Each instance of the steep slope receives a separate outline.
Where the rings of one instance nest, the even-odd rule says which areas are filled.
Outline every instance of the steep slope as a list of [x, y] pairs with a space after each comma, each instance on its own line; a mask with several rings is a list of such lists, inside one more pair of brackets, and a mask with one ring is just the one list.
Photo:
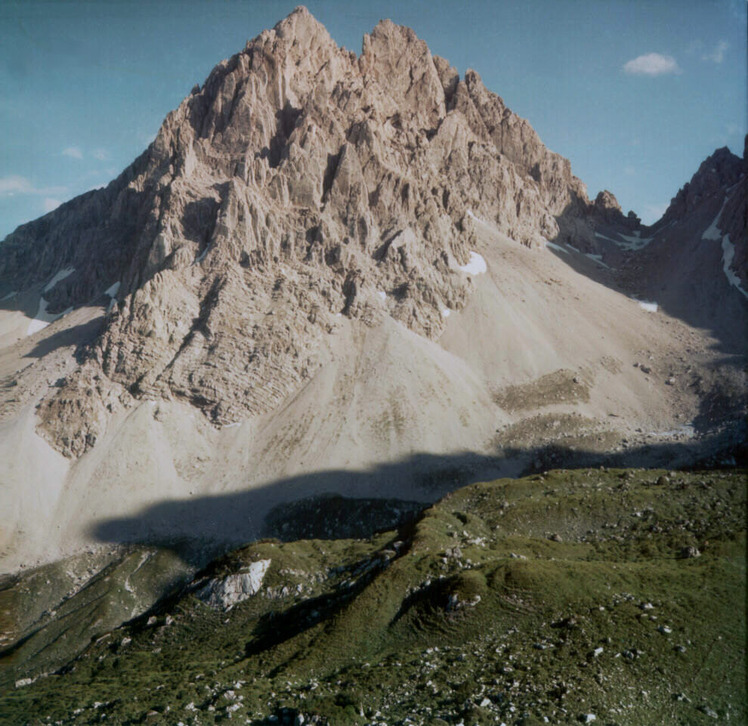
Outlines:
[[[597, 227], [611, 234], [642, 235], [636, 220], [624, 218], [611, 195], [602, 193], [592, 204], [566, 160], [546, 149], [528, 123], [515, 115], [469, 70], [463, 79], [409, 30], [383, 20], [365, 39], [360, 57], [339, 47], [302, 7], [217, 67], [165, 121], [153, 145], [105, 189], [82, 196], [11, 234], [0, 247], [0, 455], [3, 459], [0, 546], [7, 567], [72, 551], [96, 540], [150, 542], [185, 536], [237, 543], [258, 535], [265, 512], [280, 501], [327, 491], [431, 500], [456, 483], [439, 468], [495, 475], [548, 465], [546, 445], [558, 441], [567, 452], [595, 453], [692, 436], [683, 426], [699, 413], [700, 400], [680, 371], [712, 365], [712, 350], [686, 358], [686, 348], [706, 349], [701, 334], [664, 315], [652, 315], [614, 287], [615, 276], [580, 252], [579, 266], [569, 265], [570, 248], [594, 254]], [[208, 518], [193, 501], [216, 498]], [[241, 506], [229, 495], [251, 491]], [[667, 450], [678, 462], [692, 454]]]
[[642, 282], [644, 289], [667, 310], [697, 327], [711, 330], [725, 352], [744, 353], [748, 344], [745, 333], [748, 322], [748, 266], [745, 261], [748, 238], [746, 206], [748, 198], [748, 159], [735, 156], [726, 148], [721, 148], [704, 161], [689, 183], [679, 191], [663, 217], [650, 232], [653, 240], [647, 251]]
[[[360, 59], [335, 45], [323, 27], [301, 8], [217, 69], [166, 121], [151, 149], [105, 191], [93, 194], [21, 229], [4, 242], [1, 276], [24, 288], [69, 270], [44, 296], [52, 313], [83, 304], [119, 281], [118, 304], [92, 356], [106, 375], [134, 392], [165, 391], [199, 405], [218, 424], [271, 410], [319, 366], [315, 353], [336, 312], [366, 320], [381, 312], [376, 291], [387, 292], [386, 312], [416, 332], [435, 338], [443, 327], [442, 308], [461, 308], [468, 283], [456, 267], [467, 262], [471, 235], [465, 229], [469, 206], [521, 243], [537, 243], [559, 232], [554, 218], [584, 192], [564, 160], [546, 150], [527, 123], [517, 118], [469, 72], [464, 81], [408, 30], [383, 21], [366, 40]], [[52, 431], [51, 440], [67, 454], [79, 455], [87, 446], [83, 431], [66, 447]], [[272, 302], [287, 311], [283, 319], [266, 320]], [[61, 394], [60, 407], [75, 405], [74, 387]]]
[[[396, 531], [382, 532], [368, 539], [329, 538], [330, 524], [342, 501], [329, 508], [323, 500], [310, 503], [306, 528], [316, 539], [285, 542], [266, 540], [243, 548], [211, 564], [181, 592], [125, 626], [102, 634], [57, 674], [38, 678], [45, 655], [34, 652], [57, 634], [43, 631], [0, 659], [0, 679], [14, 683], [0, 698], [0, 722], [131, 723], [222, 723], [231, 718], [253, 724], [467, 724], [614, 723], [622, 725], [740, 723], [746, 704], [743, 603], [745, 598], [745, 471], [684, 473], [592, 469], [476, 484], [456, 491]], [[293, 528], [298, 509], [284, 521]]]

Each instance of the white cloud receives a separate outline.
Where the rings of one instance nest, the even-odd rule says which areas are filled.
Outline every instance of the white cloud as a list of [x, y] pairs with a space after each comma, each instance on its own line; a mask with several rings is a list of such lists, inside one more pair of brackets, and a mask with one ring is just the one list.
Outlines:
[[91, 155], [97, 160], [102, 161], [106, 161], [110, 158], [108, 153], [105, 149], [100, 148], [93, 150]]
[[718, 42], [713, 51], [702, 55], [702, 60], [713, 62], [717, 64], [721, 64], [730, 45], [725, 41], [723, 40]]
[[11, 176], [0, 178], [0, 196], [12, 196], [15, 194], [24, 194], [33, 193], [33, 187], [27, 178], [19, 176]]
[[626, 73], [634, 75], [642, 75], [655, 76], [667, 74], [676, 74], [682, 72], [673, 56], [667, 56], [656, 53], [649, 53], [630, 60], [624, 64], [623, 69]]
[[35, 187], [30, 180], [24, 177], [15, 175], [4, 177], [0, 177], [0, 197], [11, 197], [17, 194], [22, 195], [39, 195], [44, 196], [63, 195], [68, 192], [67, 188], [63, 186], [40, 188]]
[[45, 213], [51, 212], [62, 204], [62, 201], [57, 199], [47, 197], [43, 201], [43, 208]]
[[83, 159], [83, 153], [80, 147], [75, 146], [71, 146], [64, 149], [61, 153], [65, 156], [76, 159]]

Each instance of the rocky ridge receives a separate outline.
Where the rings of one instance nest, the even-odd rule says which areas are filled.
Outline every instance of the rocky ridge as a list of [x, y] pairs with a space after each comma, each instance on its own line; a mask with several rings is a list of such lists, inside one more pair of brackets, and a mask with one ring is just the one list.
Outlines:
[[[739, 460], [745, 404], [745, 298], [733, 282], [725, 250], [741, 255], [740, 190], [729, 155], [714, 168], [728, 171], [702, 187], [711, 189], [669, 222], [646, 229], [605, 190], [591, 203], [565, 160], [547, 150], [527, 122], [517, 117], [468, 70], [463, 79], [410, 31], [383, 20], [366, 40], [360, 57], [342, 48], [301, 8], [216, 69], [166, 120], [153, 145], [107, 188], [80, 197], [10, 235], [0, 247], [0, 459], [8, 463], [0, 474], [0, 566], [10, 570], [104, 546], [187, 546], [198, 561], [264, 535], [276, 510], [304, 497], [406, 498], [415, 503], [430, 501], [464, 483], [563, 466], [610, 464], [673, 467]], [[371, 519], [391, 518], [400, 514], [380, 508]], [[727, 245], [728, 216], [737, 225]]]
[[408, 29], [383, 20], [365, 39], [360, 57], [336, 45], [324, 28], [302, 7], [249, 43], [243, 51], [223, 62], [167, 118], [151, 147], [105, 189], [88, 193], [9, 235], [0, 248], [0, 281], [15, 288], [41, 285], [62, 268], [75, 270], [44, 294], [51, 312], [84, 305], [120, 283], [101, 332], [83, 354], [84, 362], [40, 405], [41, 432], [64, 455], [77, 457], [90, 448], [105, 428], [110, 413], [144, 397], [179, 398], [199, 407], [214, 424], [223, 425], [273, 409], [322, 365], [327, 336], [341, 315], [372, 325], [387, 315], [428, 339], [440, 336], [448, 311], [462, 309], [471, 290], [472, 277], [459, 269], [468, 263], [478, 217], [521, 244], [539, 246], [546, 240], [567, 239], [582, 247], [592, 245], [595, 214], [624, 218], [607, 195], [590, 204], [582, 183], [571, 174], [569, 162], [545, 148], [529, 124], [517, 116], [470, 71], [462, 78]]
[[636, 284], [639, 292], [659, 301], [668, 311], [687, 321], [693, 326], [712, 330], [724, 349], [732, 353], [745, 354], [746, 301], [748, 294], [748, 154], [738, 158], [725, 147], [717, 150], [704, 161], [688, 183], [679, 190], [661, 219], [646, 232], [649, 242], [637, 259], [629, 260], [629, 266], [637, 265]]

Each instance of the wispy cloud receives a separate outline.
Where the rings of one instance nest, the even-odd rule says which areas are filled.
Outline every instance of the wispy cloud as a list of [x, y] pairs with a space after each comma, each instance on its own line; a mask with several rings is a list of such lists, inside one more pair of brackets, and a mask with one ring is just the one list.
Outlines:
[[109, 160], [110, 156], [106, 149], [99, 148], [92, 151], [91, 155], [95, 159], [99, 161], [105, 161]]
[[28, 179], [20, 176], [11, 176], [0, 178], [0, 195], [5, 196], [11, 196], [15, 194], [25, 194], [32, 193], [33, 186], [31, 184]]
[[83, 159], [83, 152], [80, 147], [76, 146], [72, 146], [66, 148], [61, 152], [63, 156], [66, 156], [70, 158], [79, 159]]
[[676, 74], [682, 72], [676, 61], [672, 56], [668, 56], [657, 53], [649, 53], [637, 57], [624, 64], [623, 69], [627, 74], [637, 75], [656, 76], [668, 74]]
[[68, 191], [67, 187], [59, 186], [39, 188], [35, 187], [31, 181], [25, 177], [16, 175], [4, 177], [0, 177], [0, 197], [11, 197], [15, 195], [38, 195], [47, 197], [51, 197], [55, 195], [65, 195]]
[[729, 48], [729, 43], [721, 39], [717, 44], [711, 53], [706, 53], [701, 56], [703, 61], [713, 62], [720, 65], [723, 61], [726, 53]]

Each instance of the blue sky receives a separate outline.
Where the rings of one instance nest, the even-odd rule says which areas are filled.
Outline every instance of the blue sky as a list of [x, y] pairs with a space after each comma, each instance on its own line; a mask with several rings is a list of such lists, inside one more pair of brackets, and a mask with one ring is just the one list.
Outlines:
[[[512, 110], [529, 120], [548, 147], [570, 159], [574, 173], [586, 183], [591, 197], [604, 187], [616, 194], [625, 212], [632, 208], [647, 222], [655, 221], [676, 192], [714, 149], [727, 145], [741, 156], [746, 125], [746, 0], [466, 0], [423, 0], [373, 1], [309, 0], [306, 5], [339, 44], [360, 53], [362, 37], [383, 17], [414, 28], [435, 53], [446, 58], [462, 73], [473, 67]], [[153, 138], [166, 114], [222, 59], [240, 50], [245, 42], [289, 13], [298, 2], [259, 0], [108, 0], [1, 0], [0, 17], [0, 237], [73, 196], [108, 182], [136, 157]]]

